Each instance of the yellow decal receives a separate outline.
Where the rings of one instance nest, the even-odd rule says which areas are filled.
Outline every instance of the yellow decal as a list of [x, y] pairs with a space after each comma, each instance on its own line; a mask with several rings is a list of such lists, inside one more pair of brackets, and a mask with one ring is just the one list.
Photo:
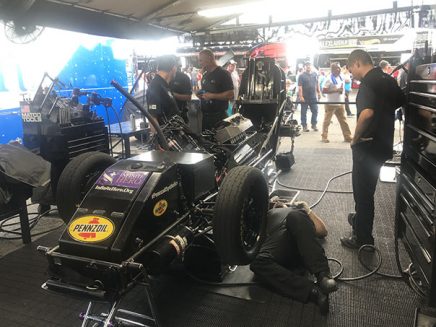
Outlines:
[[68, 232], [71, 237], [75, 240], [81, 242], [92, 243], [104, 241], [112, 235], [114, 231], [114, 225], [112, 221], [106, 218], [100, 216], [90, 215], [88, 216], [83, 216], [75, 219], [69, 224], [68, 228]]
[[168, 207], [168, 203], [166, 200], [162, 199], [156, 203], [153, 209], [153, 214], [158, 217], [164, 214], [166, 211]]

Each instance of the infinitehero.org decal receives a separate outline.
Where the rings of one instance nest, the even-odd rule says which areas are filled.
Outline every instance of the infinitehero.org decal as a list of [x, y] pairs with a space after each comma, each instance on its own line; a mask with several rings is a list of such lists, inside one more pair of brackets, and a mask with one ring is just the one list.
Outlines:
[[104, 241], [112, 235], [114, 231], [114, 225], [112, 221], [104, 217], [92, 215], [87, 216], [83, 216], [75, 219], [69, 224], [68, 228], [68, 232], [71, 237], [75, 240], [80, 242], [84, 242], [91, 243]]
[[168, 207], [168, 202], [164, 199], [160, 200], [155, 204], [155, 205], [153, 209], [153, 214], [158, 217], [163, 215], [166, 211]]

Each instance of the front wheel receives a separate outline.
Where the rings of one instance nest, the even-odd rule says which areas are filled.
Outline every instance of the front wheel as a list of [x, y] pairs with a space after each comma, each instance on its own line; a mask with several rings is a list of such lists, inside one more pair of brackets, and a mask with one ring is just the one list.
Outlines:
[[247, 166], [240, 166], [231, 169], [224, 179], [219, 190], [215, 206], [215, 212], [213, 220], [213, 227], [214, 239], [218, 253], [224, 263], [231, 265], [244, 265], [248, 264], [255, 258], [264, 240], [266, 233], [266, 218], [268, 207], [268, 188], [267, 183], [262, 173], [259, 169]]
[[97, 180], [99, 176], [103, 173], [105, 169], [114, 164], [116, 160], [107, 154], [93, 151], [91, 152], [84, 153], [72, 159], [63, 170], [58, 183], [56, 195], [56, 201], [59, 213], [64, 222], [68, 224], [68, 223], [83, 199], [87, 193]]

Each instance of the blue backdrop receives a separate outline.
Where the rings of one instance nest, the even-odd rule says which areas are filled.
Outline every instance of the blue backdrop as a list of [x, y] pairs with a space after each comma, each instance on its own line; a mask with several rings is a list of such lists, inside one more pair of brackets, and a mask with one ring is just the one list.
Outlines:
[[[62, 91], [62, 96], [70, 96], [72, 88], [77, 87], [86, 91], [96, 92], [103, 97], [113, 98], [113, 107], [118, 114], [126, 98], [111, 86], [110, 81], [115, 80], [127, 88], [128, 80], [127, 82], [126, 60], [115, 59], [109, 41], [104, 44], [98, 44], [94, 49], [89, 50], [82, 46], [79, 47], [58, 75], [59, 80], [66, 85], [68, 90]], [[22, 139], [22, 125], [19, 108], [11, 108], [4, 110], [0, 110], [0, 143], [6, 143], [18, 137]], [[101, 105], [95, 108], [98, 115], [104, 118], [106, 122], [113, 123], [117, 121], [113, 111], [109, 109], [109, 117], [106, 117], [106, 111]], [[17, 67], [18, 80], [20, 84], [20, 90], [25, 91], [22, 77], [26, 72]], [[0, 92], [8, 92], [4, 86], [2, 73], [0, 71]], [[81, 102], [85, 102], [87, 98], [81, 97]]]

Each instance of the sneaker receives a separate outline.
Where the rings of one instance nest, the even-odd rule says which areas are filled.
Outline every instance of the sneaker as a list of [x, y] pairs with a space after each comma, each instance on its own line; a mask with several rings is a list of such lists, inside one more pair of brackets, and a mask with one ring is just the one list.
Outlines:
[[310, 130], [306, 127], [308, 126], [303, 126], [302, 128], [304, 132], [309, 132]]
[[330, 141], [327, 139], [322, 139], [321, 142], [325, 143], [329, 143]]
[[347, 138], [343, 140], [345, 141], [343, 142], [350, 143], [352, 142], [352, 138]]
[[348, 117], [352, 117], [356, 115], [354, 114], [350, 113], [352, 114], [347, 114]]
[[313, 132], [314, 131], [318, 131], [318, 129], [316, 125], [312, 125]]

